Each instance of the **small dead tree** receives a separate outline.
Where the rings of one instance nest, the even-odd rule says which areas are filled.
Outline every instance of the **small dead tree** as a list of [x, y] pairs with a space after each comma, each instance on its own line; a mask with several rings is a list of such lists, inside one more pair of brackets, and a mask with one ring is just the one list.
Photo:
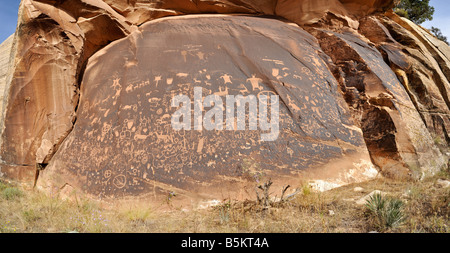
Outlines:
[[285, 198], [284, 200], [284, 196], [286, 192], [290, 187], [290, 185], [286, 185], [288, 186], [284, 186], [282, 192], [280, 199], [280, 203], [284, 202]]
[[[257, 186], [258, 187], [254, 190], [256, 191], [257, 203], [263, 207], [263, 210], [265, 210], [269, 207], [270, 203], [270, 195], [269, 191], [271, 186], [273, 183], [270, 179], [268, 181], [261, 185]], [[258, 191], [258, 189], [262, 191], [263, 196], [261, 197]]]
[[297, 191], [288, 195], [285, 197], [287, 190], [292, 186], [288, 185], [287, 185], [282, 188], [281, 196], [279, 200], [271, 200], [270, 195], [270, 188], [273, 184], [273, 183], [270, 178], [268, 181], [261, 185], [258, 185], [255, 189], [257, 200], [257, 204], [261, 206], [262, 206], [263, 210], [267, 210], [270, 206], [272, 206], [276, 204], [281, 204], [287, 201], [297, 194], [299, 192]]

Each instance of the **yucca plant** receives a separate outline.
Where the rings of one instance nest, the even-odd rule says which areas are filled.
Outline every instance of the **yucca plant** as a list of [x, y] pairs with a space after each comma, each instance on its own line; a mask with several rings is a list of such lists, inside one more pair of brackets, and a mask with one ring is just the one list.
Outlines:
[[374, 219], [375, 224], [380, 230], [384, 230], [397, 227], [402, 224], [405, 219], [405, 215], [403, 211], [403, 203], [401, 200], [388, 197], [384, 197], [381, 193], [376, 193], [367, 200], [366, 207]]

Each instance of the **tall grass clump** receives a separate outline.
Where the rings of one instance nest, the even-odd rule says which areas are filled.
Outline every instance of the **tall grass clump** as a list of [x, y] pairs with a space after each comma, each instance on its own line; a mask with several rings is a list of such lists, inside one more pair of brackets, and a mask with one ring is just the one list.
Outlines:
[[366, 207], [372, 220], [373, 224], [377, 228], [383, 231], [395, 228], [401, 225], [406, 219], [403, 208], [404, 208], [404, 204], [401, 200], [384, 196], [380, 193], [376, 193], [367, 200]]

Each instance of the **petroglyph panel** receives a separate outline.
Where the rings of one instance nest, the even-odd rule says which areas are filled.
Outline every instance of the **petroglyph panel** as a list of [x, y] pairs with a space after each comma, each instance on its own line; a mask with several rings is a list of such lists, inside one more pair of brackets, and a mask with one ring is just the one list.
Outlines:
[[[320, 49], [313, 37], [298, 27], [275, 20], [249, 17], [206, 17], [191, 18], [166, 18], [144, 24], [127, 38], [115, 42], [95, 55], [90, 60], [82, 83], [80, 104], [74, 129], [64, 142], [47, 169], [47, 174], [63, 170], [73, 175], [74, 184], [85, 185], [88, 192], [101, 197], [140, 195], [151, 192], [167, 190], [167, 186], [173, 186], [179, 189], [193, 189], [202, 186], [214, 186], [220, 176], [240, 181], [247, 169], [246, 161], [256, 161], [259, 171], [272, 175], [296, 175], [304, 170], [319, 167], [334, 160], [356, 153], [366, 154], [362, 132], [350, 122], [348, 109], [338, 89], [338, 85], [320, 54]], [[280, 132], [277, 140], [272, 142], [261, 141], [261, 135], [264, 131], [247, 129], [242, 131], [222, 130], [174, 130], [171, 125], [171, 118], [177, 108], [171, 106], [172, 97], [182, 94], [194, 100], [194, 87], [202, 87], [204, 97], [213, 94], [225, 99], [226, 95], [247, 96], [278, 95], [280, 100]]]

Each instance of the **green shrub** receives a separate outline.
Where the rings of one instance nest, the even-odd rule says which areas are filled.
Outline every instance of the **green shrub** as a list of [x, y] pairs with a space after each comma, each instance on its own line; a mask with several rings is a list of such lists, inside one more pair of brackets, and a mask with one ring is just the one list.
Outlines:
[[407, 10], [399, 8], [395, 8], [394, 11], [396, 14], [402, 17], [408, 18], [409, 16]]
[[23, 194], [20, 190], [20, 189], [13, 187], [6, 187], [2, 192], [2, 197], [6, 199], [7, 200], [13, 200], [22, 196]]
[[27, 209], [29, 210], [25, 210], [22, 212], [22, 216], [25, 220], [27, 222], [31, 223], [36, 221], [40, 219], [41, 219], [41, 214], [33, 209]]
[[394, 228], [402, 224], [405, 219], [405, 215], [403, 209], [403, 202], [397, 199], [386, 197], [379, 193], [372, 195], [368, 201], [367, 199], [366, 207], [373, 219], [375, 225], [378, 229], [383, 230]]
[[8, 187], [7, 184], [0, 180], [0, 191], [2, 191]]

